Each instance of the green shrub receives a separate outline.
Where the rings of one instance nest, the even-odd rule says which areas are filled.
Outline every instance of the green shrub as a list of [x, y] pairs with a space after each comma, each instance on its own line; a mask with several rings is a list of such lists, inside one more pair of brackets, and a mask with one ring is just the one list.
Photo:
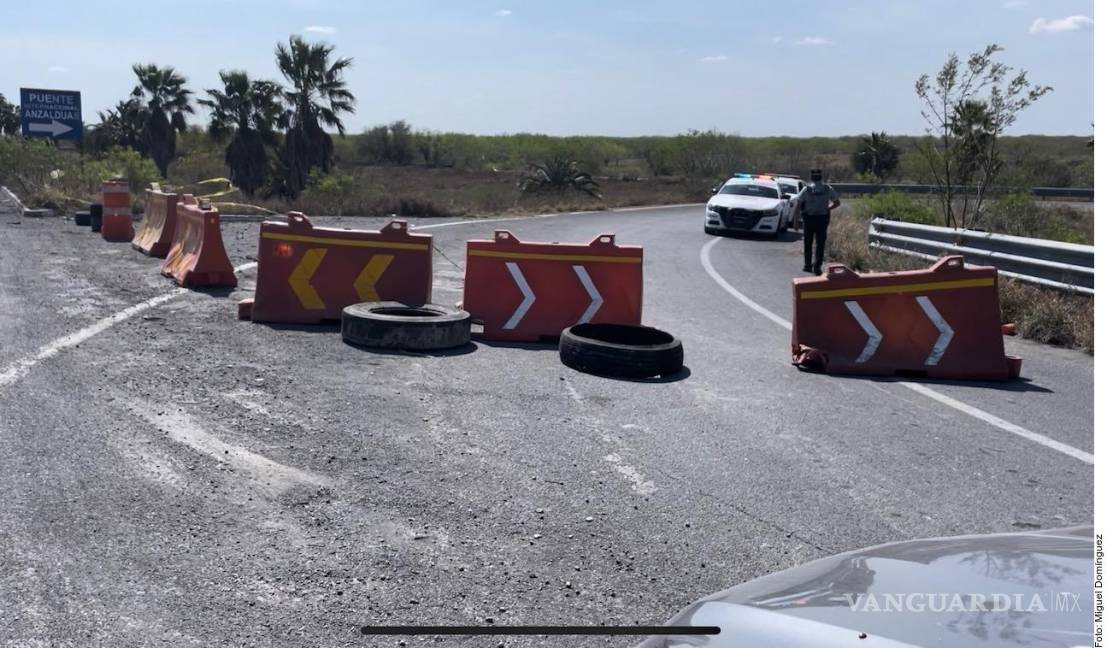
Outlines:
[[1066, 205], [1054, 205], [1037, 201], [1027, 192], [1003, 197], [990, 202], [978, 226], [987, 231], [1013, 235], [1087, 244], [1092, 244], [1093, 211], [1081, 211]]
[[944, 224], [939, 210], [928, 199], [911, 197], [901, 191], [886, 191], [852, 201], [850, 208], [851, 213], [867, 220], [874, 215], [882, 215], [888, 218], [915, 223], [935, 225], [940, 225]]

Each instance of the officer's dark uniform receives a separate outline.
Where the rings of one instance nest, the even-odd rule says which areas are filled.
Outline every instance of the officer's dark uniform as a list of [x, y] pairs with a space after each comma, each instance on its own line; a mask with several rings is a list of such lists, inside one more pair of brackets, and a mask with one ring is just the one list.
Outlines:
[[804, 230], [804, 271], [812, 271], [812, 241], [815, 245], [814, 272], [820, 275], [829, 222], [831, 203], [838, 200], [838, 195], [831, 185], [823, 183], [819, 173], [819, 178], [806, 186], [797, 197], [798, 208], [803, 216]]

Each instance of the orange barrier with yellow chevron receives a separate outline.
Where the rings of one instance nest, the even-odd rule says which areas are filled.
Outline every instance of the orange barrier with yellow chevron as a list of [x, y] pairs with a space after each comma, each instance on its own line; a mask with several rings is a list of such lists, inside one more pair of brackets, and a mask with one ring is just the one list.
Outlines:
[[317, 323], [341, 318], [342, 309], [354, 303], [373, 301], [395, 301], [420, 305], [430, 301], [432, 276], [432, 235], [409, 233], [406, 221], [392, 220], [377, 231], [314, 227], [308, 218], [299, 212], [289, 212], [286, 223], [267, 221], [261, 225], [258, 252], [257, 285], [254, 298], [239, 302], [239, 317], [257, 322], [292, 323]]

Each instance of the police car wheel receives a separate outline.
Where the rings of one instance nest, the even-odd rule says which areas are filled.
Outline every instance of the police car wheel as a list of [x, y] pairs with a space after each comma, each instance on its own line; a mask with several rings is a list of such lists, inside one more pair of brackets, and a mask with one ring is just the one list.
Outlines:
[[341, 321], [341, 332], [344, 341], [354, 345], [375, 348], [398, 349], [418, 351], [447, 349], [467, 345], [470, 341], [471, 315], [466, 311], [451, 307], [433, 304], [411, 305], [398, 302], [368, 302], [350, 305], [343, 309]]
[[652, 327], [628, 325], [585, 323], [567, 328], [562, 332], [559, 343], [559, 355], [563, 364], [583, 372], [601, 375], [626, 378], [647, 378], [678, 373], [683, 367], [683, 348], [680, 340], [667, 332]]

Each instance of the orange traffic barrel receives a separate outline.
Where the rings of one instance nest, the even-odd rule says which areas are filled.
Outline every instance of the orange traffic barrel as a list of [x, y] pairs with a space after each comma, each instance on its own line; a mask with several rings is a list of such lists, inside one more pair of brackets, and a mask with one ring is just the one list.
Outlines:
[[112, 178], [102, 183], [102, 199], [103, 207], [101, 233], [104, 240], [130, 242], [133, 238], [135, 233], [131, 215], [131, 199], [128, 180], [121, 178]]

